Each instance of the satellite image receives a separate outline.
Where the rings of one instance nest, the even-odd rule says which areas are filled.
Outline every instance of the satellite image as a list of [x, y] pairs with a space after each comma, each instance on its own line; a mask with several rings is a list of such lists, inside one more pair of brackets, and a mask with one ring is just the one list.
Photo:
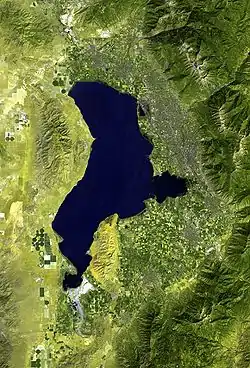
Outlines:
[[250, 368], [250, 0], [0, 0], [0, 368]]

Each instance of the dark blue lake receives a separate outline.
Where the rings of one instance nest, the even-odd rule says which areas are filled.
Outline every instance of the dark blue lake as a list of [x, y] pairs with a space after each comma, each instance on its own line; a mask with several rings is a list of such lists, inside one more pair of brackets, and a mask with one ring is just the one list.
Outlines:
[[187, 180], [172, 176], [167, 172], [160, 176], [153, 177], [153, 168], [149, 159], [153, 146], [140, 132], [137, 119], [137, 99], [127, 94], [123, 94], [104, 84], [97, 82], [77, 82], [68, 94], [74, 100], [90, 130], [91, 134], [95, 139], [93, 143], [85, 175], [66, 197], [59, 210], [52, 224], [53, 229], [64, 239], [59, 246], [61, 251], [77, 269], [77, 275], [66, 274], [64, 281], [64, 288], [77, 287], [81, 282], [81, 276], [88, 266], [91, 259], [86, 253], [89, 249], [93, 240], [93, 236], [101, 221], [116, 212], [121, 218], [133, 216], [145, 210], [145, 200], [154, 197], [161, 203], [168, 196], [174, 197], [185, 194], [187, 189]]

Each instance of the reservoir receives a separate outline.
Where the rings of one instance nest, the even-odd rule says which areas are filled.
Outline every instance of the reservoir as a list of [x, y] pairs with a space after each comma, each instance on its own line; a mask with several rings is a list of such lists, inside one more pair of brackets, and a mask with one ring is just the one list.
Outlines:
[[153, 177], [153, 168], [149, 158], [154, 146], [144, 137], [140, 131], [137, 118], [137, 99], [128, 94], [121, 93], [107, 85], [99, 82], [77, 82], [69, 92], [69, 96], [74, 99], [75, 104], [80, 111], [94, 139], [87, 167], [83, 177], [66, 197], [59, 209], [52, 224], [53, 229], [64, 239], [59, 245], [62, 254], [77, 268], [77, 275], [65, 274], [64, 289], [79, 286], [82, 280], [82, 274], [88, 266], [91, 258], [87, 253], [93, 240], [93, 236], [101, 221], [116, 212], [121, 219], [139, 214], [146, 208], [144, 201], [154, 197], [160, 204], [168, 196], [174, 197], [185, 194], [187, 190], [187, 180], [172, 176], [167, 172], [160, 176]]

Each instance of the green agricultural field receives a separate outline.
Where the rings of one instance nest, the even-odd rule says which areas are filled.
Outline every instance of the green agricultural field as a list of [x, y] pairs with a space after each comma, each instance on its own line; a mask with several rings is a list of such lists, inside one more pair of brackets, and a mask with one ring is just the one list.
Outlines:
[[[249, 95], [250, 49], [250, 4], [248, 0], [92, 0], [81, 2], [74, 0], [0, 0], [0, 296], [0, 367], [7, 368], [177, 368], [248, 368], [250, 356], [250, 148], [250, 103]], [[78, 295], [78, 310], [73, 306], [71, 294], [62, 290], [62, 280], [65, 272], [74, 270], [72, 266], [61, 254], [58, 247], [59, 237], [51, 228], [52, 221], [65, 197], [84, 174], [93, 140], [81, 114], [67, 94], [71, 86], [78, 81], [102, 81], [123, 92], [127, 92], [150, 105], [146, 117], [138, 117], [141, 131], [152, 141], [154, 148], [150, 158], [156, 175], [166, 170], [188, 179], [188, 192], [184, 197], [169, 198], [159, 205], [154, 199], [146, 200], [146, 211], [137, 216], [121, 220], [115, 214], [100, 224], [90, 251], [94, 259], [84, 275], [93, 288]], [[56, 261], [52, 268], [46, 257], [50, 253]]]

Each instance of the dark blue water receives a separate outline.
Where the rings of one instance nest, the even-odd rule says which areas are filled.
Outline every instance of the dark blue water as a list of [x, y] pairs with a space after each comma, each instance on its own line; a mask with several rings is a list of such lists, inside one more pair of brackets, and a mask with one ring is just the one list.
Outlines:
[[[154, 145], [140, 133], [137, 118], [137, 102], [135, 98], [127, 94], [122, 94], [107, 85], [97, 82], [77, 82], [68, 94], [74, 100], [89, 127], [91, 134], [95, 139], [93, 143], [86, 171], [83, 177], [67, 196], [60, 207], [52, 225], [53, 229], [64, 239], [59, 245], [61, 251], [77, 269], [77, 275], [66, 274], [64, 281], [64, 288], [80, 286], [82, 273], [86, 270], [91, 259], [86, 253], [89, 249], [93, 240], [93, 236], [101, 221], [116, 212], [121, 218], [133, 216], [145, 210], [145, 200], [154, 197], [161, 203], [169, 195], [174, 197], [185, 193], [187, 189], [186, 180], [178, 178], [174, 177], [169, 174], [153, 178], [153, 169], [149, 157]], [[175, 178], [178, 182], [178, 191], [175, 190]]]
[[141, 105], [139, 105], [139, 116], [145, 116], [146, 115], [144, 110], [143, 109]]

